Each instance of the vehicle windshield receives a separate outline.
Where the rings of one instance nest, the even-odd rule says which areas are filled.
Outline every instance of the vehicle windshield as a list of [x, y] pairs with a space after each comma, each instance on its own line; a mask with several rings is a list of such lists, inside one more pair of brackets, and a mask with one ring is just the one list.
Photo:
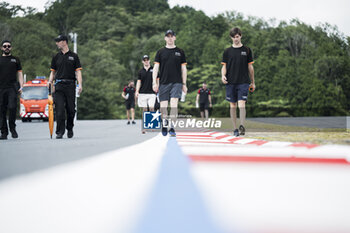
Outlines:
[[23, 92], [21, 96], [23, 99], [28, 100], [36, 100], [47, 99], [48, 97], [48, 88], [44, 86], [39, 86], [41, 87], [35, 86], [26, 86], [28, 87], [23, 87]]

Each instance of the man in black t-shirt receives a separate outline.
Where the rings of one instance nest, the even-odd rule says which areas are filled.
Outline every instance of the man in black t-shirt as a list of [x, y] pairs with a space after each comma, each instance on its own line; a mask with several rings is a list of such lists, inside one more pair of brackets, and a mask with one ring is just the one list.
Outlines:
[[[247, 100], [249, 89], [250, 86], [253, 92], [255, 89], [254, 72], [253, 63], [254, 63], [251, 49], [245, 46], [241, 42], [242, 34], [240, 28], [234, 28], [230, 30], [230, 35], [233, 42], [232, 46], [226, 49], [223, 54], [222, 65], [221, 74], [222, 72], [222, 81], [226, 86], [226, 98], [230, 103], [230, 113], [234, 128], [233, 132], [234, 136], [245, 135], [245, 129], [244, 124], [246, 115], [245, 104]], [[240, 126], [238, 132], [236, 121], [236, 115], [237, 101], [240, 112]]]
[[23, 77], [21, 64], [19, 58], [15, 57], [11, 55], [12, 46], [10, 41], [4, 40], [1, 44], [2, 55], [0, 58], [0, 120], [1, 134], [0, 139], [2, 140], [7, 139], [8, 132], [7, 117], [7, 110], [9, 110], [9, 127], [11, 134], [12, 138], [18, 138], [15, 121], [16, 121], [17, 101], [17, 94], [22, 93], [23, 81]]
[[[131, 115], [132, 123], [132, 124], [136, 124], [135, 120], [134, 122], [135, 114], [135, 94], [134, 81], [130, 80], [132, 81], [129, 81], [128, 86], [124, 87], [122, 94], [122, 96], [125, 100], [125, 102], [127, 117], [128, 121], [127, 124], [130, 124], [130, 115]], [[131, 111], [131, 114], [130, 113]]]
[[152, 88], [152, 80], [153, 68], [150, 64], [149, 56], [145, 54], [142, 58], [143, 67], [138, 73], [138, 78], [136, 86], [136, 90], [135, 94], [137, 99], [138, 99], [138, 106], [144, 110], [145, 111], [148, 107], [150, 111], [153, 111], [156, 100], [156, 95]]
[[[182, 91], [185, 95], [187, 92], [186, 82], [187, 78], [186, 57], [184, 51], [175, 45], [176, 36], [173, 30], [168, 30], [165, 34], [164, 38], [166, 42], [166, 46], [162, 49], [158, 50], [155, 58], [155, 64], [153, 70], [153, 91], [158, 92], [159, 90], [159, 95], [160, 105], [162, 117], [162, 133], [165, 137], [168, 132], [168, 125], [170, 128], [169, 133], [172, 137], [176, 135], [173, 124], [172, 123], [176, 121], [177, 117], [177, 113], [178, 101], [182, 94]], [[170, 116], [171, 121], [169, 125], [167, 118], [168, 113], [167, 109], [169, 100], [170, 100], [170, 109], [171, 107]], [[160, 70], [159, 79], [159, 86], [157, 82], [158, 72]]]
[[205, 82], [202, 84], [202, 88], [199, 89], [197, 94], [196, 101], [196, 106], [200, 108], [200, 113], [202, 118], [204, 118], [204, 116], [207, 120], [209, 117], [209, 108], [213, 107], [212, 106], [211, 93], [209, 89], [208, 90], [207, 85]]
[[[143, 108], [143, 112], [148, 110], [150, 111], [154, 111], [156, 100], [156, 95], [152, 87], [152, 80], [153, 68], [150, 64], [149, 56], [145, 54], [142, 58], [143, 67], [138, 73], [138, 80], [137, 80], [135, 96], [136, 97], [138, 102], [138, 107]], [[142, 130], [142, 133], [145, 133], [145, 130]]]
[[49, 79], [49, 83], [53, 84], [53, 80], [55, 80], [55, 92], [54, 96], [56, 116], [56, 139], [62, 139], [66, 128], [68, 132], [67, 134], [68, 138], [73, 138], [73, 129], [74, 123], [75, 109], [76, 81], [78, 81], [78, 94], [82, 93], [82, 76], [81, 71], [82, 69], [78, 55], [73, 52], [69, 50], [68, 44], [68, 40], [67, 36], [63, 35], [59, 35], [55, 40], [57, 46], [60, 51], [52, 58], [51, 67], [51, 71]]

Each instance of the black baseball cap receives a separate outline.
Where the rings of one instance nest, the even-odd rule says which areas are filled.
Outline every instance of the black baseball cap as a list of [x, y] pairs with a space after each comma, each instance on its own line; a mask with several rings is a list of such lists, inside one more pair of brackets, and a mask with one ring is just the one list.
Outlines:
[[147, 55], [143, 55], [142, 60], [148, 59], [149, 61], [149, 56]]
[[11, 41], [7, 40], [3, 40], [1, 43], [2, 46], [4, 43], [8, 43], [12, 44]]
[[175, 32], [172, 30], [170, 29], [166, 31], [165, 36], [166, 36], [170, 34], [173, 36], [176, 36]]
[[68, 44], [68, 37], [64, 35], [61, 35], [57, 36], [54, 40], [57, 42], [64, 41], [65, 40]]

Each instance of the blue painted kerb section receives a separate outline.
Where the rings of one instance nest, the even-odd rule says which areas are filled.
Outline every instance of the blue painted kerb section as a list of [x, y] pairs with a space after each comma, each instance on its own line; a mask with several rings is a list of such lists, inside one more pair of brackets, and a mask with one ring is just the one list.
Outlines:
[[190, 162], [187, 156], [184, 155], [177, 143], [176, 138], [170, 137], [167, 144], [167, 148], [163, 157], [160, 168], [159, 173], [147, 204], [134, 233], [221, 233], [213, 223], [208, 214], [198, 190], [190, 174]]

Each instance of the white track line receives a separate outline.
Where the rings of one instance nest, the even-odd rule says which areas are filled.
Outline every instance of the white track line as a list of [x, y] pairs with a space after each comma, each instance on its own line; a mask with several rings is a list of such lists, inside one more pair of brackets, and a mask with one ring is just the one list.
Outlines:
[[275, 157], [287, 157], [294, 156], [292, 157], [315, 158], [346, 158], [350, 162], [349, 148], [340, 146], [327, 146], [311, 149], [305, 148], [301, 148], [287, 147], [282, 149], [279, 147], [274, 148], [272, 147], [263, 147], [244, 145], [234, 145], [222, 147], [220, 144], [216, 146], [211, 145], [207, 146], [205, 145], [197, 146], [199, 145], [194, 146], [193, 143], [191, 146], [184, 144], [180, 144], [185, 154], [190, 155], [204, 155], [219, 156], [223, 155], [228, 156], [258, 156], [265, 157], [263, 156]]
[[302, 143], [281, 142], [275, 141], [267, 142], [260, 140], [226, 137], [220, 140], [214, 138], [205, 140], [188, 138], [178, 140], [181, 147], [185, 154], [196, 157], [215, 158], [211, 160], [193, 160], [210, 162], [192, 162], [192, 173], [214, 219], [226, 232], [244, 232], [265, 233], [269, 232], [290, 233], [350, 233], [350, 224], [349, 220], [350, 212], [350, 164], [286, 163], [260, 163], [211, 162], [209, 161], [223, 161], [214, 157], [229, 156], [276, 157], [315, 158], [346, 159], [350, 163], [350, 147], [338, 145], [317, 145]]
[[322, 164], [308, 164], [282, 163], [278, 164], [264, 163], [198, 163], [192, 165], [192, 173], [208, 207], [211, 212], [215, 222], [227, 232], [282, 233], [350, 233], [350, 203], [349, 199], [350, 193], [350, 170], [349, 165], [339, 164], [334, 165]]
[[63, 233], [94, 233], [99, 232], [104, 233], [127, 232], [136, 220], [155, 179], [160, 161], [165, 149], [168, 137], [159, 136], [139, 144], [82, 160], [39, 171], [5, 180], [0, 183], [0, 232], [7, 233]]

